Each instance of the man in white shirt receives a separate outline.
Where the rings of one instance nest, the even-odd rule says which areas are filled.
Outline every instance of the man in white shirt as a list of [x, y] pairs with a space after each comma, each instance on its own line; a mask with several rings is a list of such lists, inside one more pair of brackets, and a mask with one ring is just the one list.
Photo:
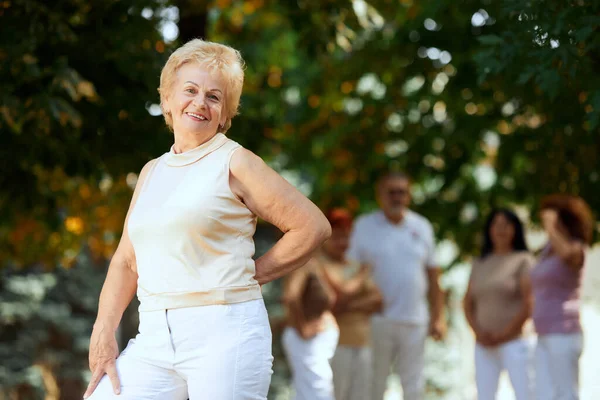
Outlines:
[[425, 385], [423, 374], [425, 341], [428, 334], [438, 341], [445, 335], [446, 326], [443, 314], [443, 295], [439, 286], [440, 270], [434, 261], [435, 241], [432, 226], [426, 218], [408, 209], [410, 202], [410, 179], [403, 173], [387, 173], [377, 183], [377, 196], [381, 210], [359, 217], [354, 227], [348, 257], [371, 266], [373, 278], [383, 295], [384, 304], [382, 313], [374, 316], [372, 322], [373, 360], [374, 359], [372, 400], [383, 400], [391, 365], [395, 363], [395, 371], [400, 376], [405, 400], [423, 400]]

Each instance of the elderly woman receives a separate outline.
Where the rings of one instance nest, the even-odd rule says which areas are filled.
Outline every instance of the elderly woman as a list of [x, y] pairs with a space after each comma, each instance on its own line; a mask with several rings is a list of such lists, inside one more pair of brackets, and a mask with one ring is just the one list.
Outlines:
[[[169, 152], [150, 162], [142, 169], [125, 222], [123, 235], [111, 263], [101, 294], [98, 314], [91, 337], [90, 354], [91, 381], [85, 395], [94, 399], [113, 399], [118, 393], [122, 399], [215, 399], [266, 399], [272, 371], [271, 334], [260, 286], [283, 276], [307, 262], [316, 248], [330, 235], [330, 226], [319, 209], [271, 169], [258, 157], [225, 136], [238, 109], [243, 81], [243, 62], [238, 51], [226, 46], [200, 40], [192, 40], [174, 52], [163, 69], [160, 81], [161, 104], [166, 122], [174, 133], [174, 143]], [[120, 319], [136, 290], [140, 303], [140, 332], [119, 356], [115, 335]], [[255, 261], [253, 237], [258, 216], [276, 226], [285, 233], [272, 249]]]
[[548, 242], [541, 254], [538, 262], [531, 272], [531, 279], [534, 298], [533, 319], [538, 338], [536, 353], [536, 376], [537, 400], [575, 400], [579, 398], [579, 359], [582, 353], [583, 341], [580, 319], [580, 301], [585, 249], [592, 240], [594, 221], [590, 208], [580, 197], [559, 194], [544, 198], [541, 203], [541, 219], [542, 225], [548, 236]]

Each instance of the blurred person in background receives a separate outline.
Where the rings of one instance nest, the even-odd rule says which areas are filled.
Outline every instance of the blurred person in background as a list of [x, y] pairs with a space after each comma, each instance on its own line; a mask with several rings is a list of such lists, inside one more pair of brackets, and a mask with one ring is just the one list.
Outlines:
[[371, 395], [372, 356], [370, 345], [370, 315], [380, 310], [382, 305], [382, 298], [378, 290], [370, 278], [370, 272], [367, 267], [347, 260], [345, 254], [348, 248], [350, 235], [353, 221], [351, 214], [345, 209], [332, 209], [326, 215], [332, 227], [332, 237], [323, 244], [321, 255], [322, 261], [325, 265], [326, 276], [335, 294], [334, 314], [340, 331], [338, 345], [331, 363], [333, 372], [333, 378], [336, 400], [362, 400], [369, 399]]
[[423, 374], [425, 341], [429, 333], [435, 340], [441, 340], [447, 331], [443, 309], [443, 294], [439, 285], [440, 270], [434, 261], [435, 243], [433, 228], [426, 218], [409, 209], [410, 201], [410, 178], [402, 173], [387, 173], [378, 180], [376, 188], [377, 198], [381, 209], [359, 218], [354, 226], [348, 253], [348, 259], [370, 266], [373, 278], [383, 297], [383, 308], [381, 314], [375, 314], [372, 320], [373, 368], [372, 400], [383, 400], [391, 365], [395, 364], [395, 371], [400, 376], [405, 400], [423, 400], [425, 385]]
[[533, 319], [538, 338], [536, 353], [536, 383], [538, 400], [572, 400], [579, 399], [579, 361], [583, 347], [583, 339], [580, 321], [580, 304], [583, 270], [586, 246], [592, 242], [594, 221], [590, 208], [582, 198], [557, 193], [541, 200], [540, 215], [542, 226], [548, 236], [548, 241], [541, 253], [537, 264], [531, 272], [531, 277], [534, 300]]
[[[178, 48], [169, 58], [161, 74], [160, 83], [161, 106], [167, 124], [174, 134], [174, 144], [168, 152], [147, 164], [140, 173], [118, 248], [112, 259], [100, 297], [99, 310], [90, 341], [89, 359], [92, 378], [84, 397], [95, 399], [129, 399], [266, 399], [272, 372], [271, 333], [260, 286], [302, 266], [330, 234], [329, 224], [318, 208], [270, 168], [258, 157], [225, 136], [237, 111], [244, 78], [243, 63], [239, 52], [227, 46], [195, 39]], [[125, 309], [137, 290], [140, 306], [139, 333], [119, 356], [115, 333]], [[284, 234], [271, 250], [255, 261], [253, 236], [258, 216], [277, 226]]]
[[527, 332], [526, 324], [532, 313], [532, 297], [529, 273], [535, 262], [534, 257], [529, 253], [526, 245], [522, 223], [512, 211], [505, 209], [496, 209], [490, 214], [486, 221], [481, 256], [473, 263], [467, 291], [464, 300], [464, 309], [466, 318], [476, 337], [475, 354], [476, 384], [479, 400], [495, 400], [501, 372], [506, 369], [513, 387], [516, 400], [531, 400], [534, 394], [533, 369], [533, 357], [535, 346], [533, 332]]
[[338, 342], [339, 330], [331, 310], [335, 302], [335, 295], [330, 286], [325, 271], [326, 264], [320, 252], [312, 258], [305, 266], [295, 271], [286, 277], [283, 288], [283, 303], [286, 310], [287, 326], [282, 333], [282, 344], [292, 376], [292, 384], [295, 394], [294, 400], [334, 400], [333, 374], [330, 363], [333, 356]]

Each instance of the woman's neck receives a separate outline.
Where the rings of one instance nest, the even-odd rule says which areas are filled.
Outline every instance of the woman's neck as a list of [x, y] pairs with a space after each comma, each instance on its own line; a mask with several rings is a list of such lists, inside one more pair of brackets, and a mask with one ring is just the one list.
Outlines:
[[213, 138], [216, 134], [216, 132], [210, 135], [204, 134], [181, 134], [175, 133], [174, 136], [175, 139], [173, 149], [176, 154], [180, 154], [193, 149], [207, 142]]
[[512, 248], [508, 247], [501, 247], [497, 248], [494, 248], [492, 252], [493, 254], [498, 255], [506, 255], [512, 253], [514, 250]]

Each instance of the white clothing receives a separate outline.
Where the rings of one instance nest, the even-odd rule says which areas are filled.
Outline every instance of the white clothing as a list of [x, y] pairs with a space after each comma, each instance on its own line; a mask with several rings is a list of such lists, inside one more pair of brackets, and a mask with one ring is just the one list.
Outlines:
[[333, 374], [333, 381], [336, 400], [366, 400], [370, 398], [371, 392], [372, 358], [372, 352], [370, 347], [366, 346], [358, 347], [342, 346], [338, 346], [331, 363]]
[[128, 233], [135, 252], [138, 275], [138, 295], [141, 312], [216, 304], [229, 304], [262, 298], [260, 287], [254, 278], [255, 273], [253, 237], [256, 225], [256, 217], [232, 192], [229, 185], [229, 165], [233, 152], [241, 146], [219, 133], [207, 142], [187, 152], [176, 154], [172, 150], [154, 161], [139, 192], [139, 196], [128, 220]]
[[104, 376], [89, 400], [186, 400], [266, 400], [272, 373], [271, 332], [264, 302], [260, 299], [246, 302], [227, 305], [212, 305], [178, 309], [141, 312], [139, 332], [117, 359], [117, 368], [121, 383], [121, 395], [115, 396], [108, 376]]
[[332, 326], [308, 340], [303, 339], [294, 328], [288, 327], [283, 332], [282, 343], [292, 375], [292, 382], [295, 393], [294, 400], [334, 400], [333, 376], [330, 361], [333, 356], [338, 342], [339, 332], [336, 326]]
[[534, 369], [533, 364], [535, 344], [534, 338], [519, 338], [496, 347], [488, 348], [476, 343], [475, 350], [476, 383], [478, 395], [478, 400], [496, 400], [496, 396], [501, 372], [506, 369], [514, 390], [515, 396], [515, 400], [533, 400], [534, 396]]
[[537, 400], [579, 400], [579, 362], [583, 348], [583, 335], [580, 333], [571, 333], [569, 334], [550, 334], [538, 336], [537, 345], [535, 353], [536, 363], [536, 388]]
[[404, 400], [424, 400], [425, 383], [423, 375], [425, 342], [428, 332], [428, 326], [398, 322], [383, 317], [374, 317], [372, 321], [373, 367], [372, 400], [383, 400], [387, 385], [387, 379], [390, 373], [390, 367], [394, 364], [395, 372], [399, 375], [403, 390]]
[[383, 316], [398, 322], [417, 324], [427, 324], [429, 317], [427, 297], [428, 283], [426, 269], [436, 267], [435, 256], [435, 242], [432, 226], [426, 218], [408, 209], [400, 224], [394, 224], [387, 219], [381, 210], [361, 217], [356, 221], [351, 238], [348, 258], [371, 266], [373, 279], [382, 293], [384, 303]]

